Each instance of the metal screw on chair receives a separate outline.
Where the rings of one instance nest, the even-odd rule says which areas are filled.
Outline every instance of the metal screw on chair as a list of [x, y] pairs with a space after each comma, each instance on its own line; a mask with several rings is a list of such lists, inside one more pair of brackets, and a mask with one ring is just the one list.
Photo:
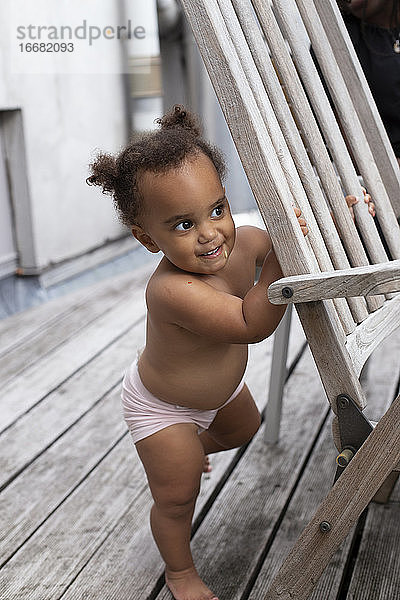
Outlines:
[[349, 399], [344, 395], [339, 395], [337, 399], [337, 404], [340, 409], [347, 409], [349, 406]]
[[293, 289], [290, 287], [286, 287], [282, 288], [282, 294], [284, 298], [291, 298], [293, 295]]
[[330, 530], [331, 532], [332, 527], [330, 523], [326, 521], [322, 521], [319, 526], [320, 531], [323, 533], [328, 533]]

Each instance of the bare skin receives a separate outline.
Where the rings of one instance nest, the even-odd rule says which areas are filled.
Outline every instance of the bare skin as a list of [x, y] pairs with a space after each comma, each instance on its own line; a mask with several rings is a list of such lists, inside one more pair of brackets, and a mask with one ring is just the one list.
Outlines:
[[353, 14], [357, 18], [362, 19], [369, 23], [377, 25], [380, 27], [389, 28], [393, 26], [392, 20], [393, 2], [389, 0], [351, 0], [351, 2], [346, 2], [346, 0], [339, 0], [338, 3], [341, 8], [346, 12]]
[[[149, 282], [146, 294], [148, 310], [146, 346], [139, 363], [139, 373], [146, 388], [159, 399], [171, 404], [209, 410], [221, 407], [236, 389], [243, 376], [247, 362], [247, 345], [265, 338], [272, 334], [284, 313], [284, 308], [270, 304], [267, 299], [267, 286], [282, 275], [267, 233], [257, 228], [243, 227], [235, 230], [224, 190], [212, 162], [200, 153], [189, 159], [179, 168], [160, 174], [144, 172], [140, 184], [144, 202], [144, 210], [139, 224], [133, 226], [132, 233], [151, 252], [161, 251], [164, 255]], [[145, 468], [154, 502], [151, 514], [151, 524], [154, 538], [166, 565], [166, 582], [176, 600], [218, 600], [196, 572], [190, 548], [191, 524], [202, 473], [209, 470], [206, 455], [240, 446], [252, 438], [260, 425], [260, 417], [249, 389], [245, 386], [236, 398], [220, 410], [208, 430], [199, 435], [195, 425], [183, 423], [170, 426], [138, 442], [136, 447]], [[296, 208], [299, 225], [306, 235], [306, 223]], [[254, 285], [255, 268], [262, 265], [259, 281]]]

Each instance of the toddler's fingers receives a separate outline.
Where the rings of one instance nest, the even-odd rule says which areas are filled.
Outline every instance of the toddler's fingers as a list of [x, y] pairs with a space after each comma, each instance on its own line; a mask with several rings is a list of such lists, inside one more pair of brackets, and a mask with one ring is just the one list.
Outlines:
[[301, 215], [301, 211], [299, 207], [295, 206], [293, 207], [297, 218], [298, 217]]
[[375, 205], [371, 198], [372, 197], [368, 194], [365, 194], [364, 197], [364, 201], [368, 206], [369, 213], [373, 216], [375, 216]]
[[370, 194], [369, 194], [365, 192], [364, 195], [364, 202], [368, 204], [370, 201], [371, 203], [371, 198]]
[[347, 195], [345, 198], [347, 205], [350, 208], [358, 202], [358, 198], [356, 196], [352, 195]]

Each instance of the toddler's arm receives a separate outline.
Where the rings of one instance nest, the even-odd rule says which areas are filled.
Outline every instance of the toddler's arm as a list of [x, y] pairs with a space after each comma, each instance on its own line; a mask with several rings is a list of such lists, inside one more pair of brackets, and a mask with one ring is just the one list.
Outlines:
[[[160, 277], [149, 286], [147, 300], [150, 313], [166, 323], [174, 324], [193, 333], [224, 343], [232, 343], [245, 344], [258, 342], [272, 334], [276, 328], [285, 311], [285, 306], [274, 305], [269, 302], [267, 294], [268, 285], [283, 276], [274, 251], [270, 249], [265, 258], [258, 282], [249, 290], [243, 299], [237, 296], [218, 290], [202, 279], [194, 277], [187, 273], [179, 272]], [[295, 209], [303, 234], [307, 233], [306, 223], [300, 216], [300, 209]]]

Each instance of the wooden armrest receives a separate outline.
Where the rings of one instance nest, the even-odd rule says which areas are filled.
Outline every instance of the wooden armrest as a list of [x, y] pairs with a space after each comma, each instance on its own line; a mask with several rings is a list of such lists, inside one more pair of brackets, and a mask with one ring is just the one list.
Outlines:
[[270, 285], [268, 289], [268, 297], [271, 303], [276, 304], [299, 303], [334, 298], [346, 297], [369, 296], [400, 291], [400, 259], [389, 262], [341, 270], [293, 276], [279, 279]]

